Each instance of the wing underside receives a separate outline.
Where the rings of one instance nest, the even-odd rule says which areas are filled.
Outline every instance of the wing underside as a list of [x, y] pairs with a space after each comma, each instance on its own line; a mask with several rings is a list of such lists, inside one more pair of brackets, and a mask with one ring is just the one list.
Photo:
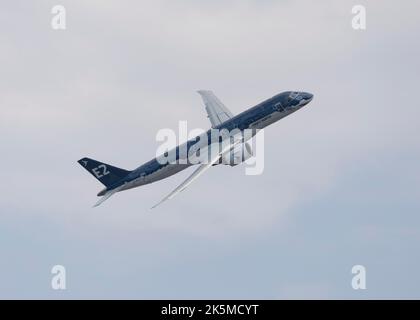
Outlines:
[[234, 116], [229, 109], [220, 101], [212, 91], [204, 90], [197, 91], [201, 96], [205, 105], [207, 113], [213, 128], [228, 120]]

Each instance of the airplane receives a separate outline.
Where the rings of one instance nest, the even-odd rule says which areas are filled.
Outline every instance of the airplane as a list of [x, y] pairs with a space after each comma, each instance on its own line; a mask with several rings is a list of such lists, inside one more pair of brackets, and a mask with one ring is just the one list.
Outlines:
[[[247, 141], [260, 130], [298, 110], [313, 100], [313, 94], [305, 92], [288, 91], [278, 94], [235, 116], [215, 95], [212, 91], [200, 90], [198, 92], [203, 100], [208, 117], [211, 123], [211, 129], [199, 136], [184, 143], [172, 149], [131, 171], [120, 168], [85, 157], [77, 161], [106, 187], [97, 194], [101, 197], [94, 207], [98, 206], [117, 192], [145, 185], [164, 179], [186, 169], [191, 166], [197, 164], [198, 168], [182, 183], [152, 208], [154, 208], [182, 191], [212, 166], [220, 164], [235, 166], [239, 160], [234, 147], [241, 144], [247, 152], [240, 155], [242, 157], [238, 162], [243, 162], [252, 155], [252, 150]], [[216, 143], [219, 148], [213, 148], [213, 142], [211, 138], [213, 130], [226, 131], [230, 132], [236, 130], [242, 132], [251, 129], [252, 135], [238, 139], [233, 139], [233, 143], [225, 144], [221, 147], [223, 141], [227, 139], [227, 135], [221, 135]], [[190, 161], [187, 154], [192, 148], [204, 150], [213, 150], [205, 161]], [[174, 159], [177, 161], [163, 161], [166, 159]], [[183, 155], [180, 150], [187, 150]]]

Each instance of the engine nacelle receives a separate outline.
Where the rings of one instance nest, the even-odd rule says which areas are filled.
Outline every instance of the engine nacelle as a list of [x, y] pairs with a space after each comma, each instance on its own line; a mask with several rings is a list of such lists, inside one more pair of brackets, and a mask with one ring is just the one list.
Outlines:
[[226, 165], [235, 166], [247, 160], [248, 159], [253, 156], [252, 150], [251, 146], [247, 143], [243, 143], [236, 145], [232, 151], [224, 155], [221, 160], [221, 164]]

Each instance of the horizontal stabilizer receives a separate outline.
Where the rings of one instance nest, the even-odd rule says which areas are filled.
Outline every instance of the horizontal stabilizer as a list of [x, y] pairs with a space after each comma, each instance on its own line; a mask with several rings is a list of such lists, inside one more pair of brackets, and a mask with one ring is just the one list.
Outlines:
[[124, 185], [121, 186], [116, 188], [109, 191], [104, 194], [93, 207], [96, 207], [100, 205], [105, 201], [111, 197], [112, 195], [121, 190]]

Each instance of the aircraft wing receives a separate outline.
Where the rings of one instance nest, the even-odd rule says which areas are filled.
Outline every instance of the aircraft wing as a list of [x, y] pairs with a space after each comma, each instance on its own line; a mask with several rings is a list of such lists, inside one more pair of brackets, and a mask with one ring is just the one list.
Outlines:
[[228, 144], [220, 153], [216, 153], [213, 157], [213, 154], [212, 157], [208, 163], [202, 164], [183, 182], [169, 194], [158, 203], [152, 207], [152, 209], [156, 207], [165, 201], [172, 198], [177, 194], [182, 191], [206, 171], [214, 164], [219, 160], [221, 156], [227, 152], [229, 152], [236, 144], [241, 142], [236, 142], [232, 144]]
[[230, 110], [226, 108], [226, 107], [215, 95], [212, 91], [202, 90], [197, 91], [201, 96], [205, 105], [207, 113], [213, 128], [222, 123], [228, 120], [233, 117], [233, 115]]

